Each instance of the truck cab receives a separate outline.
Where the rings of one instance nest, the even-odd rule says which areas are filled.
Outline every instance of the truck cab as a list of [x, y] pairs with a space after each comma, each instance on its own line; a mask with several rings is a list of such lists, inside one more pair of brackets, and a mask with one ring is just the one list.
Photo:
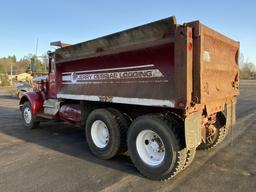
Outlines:
[[[57, 88], [56, 84], [55, 67], [55, 53], [53, 52], [48, 51], [48, 73], [47, 75], [43, 75], [36, 77], [33, 78], [33, 90], [31, 91], [26, 92], [20, 100], [20, 107], [21, 107], [25, 104], [30, 105], [28, 106], [32, 109], [27, 109], [26, 113], [24, 114], [28, 117], [30, 117], [35, 116], [33, 117], [35, 118], [26, 119], [28, 123], [30, 119], [33, 120], [38, 119], [35, 121], [35, 125], [38, 126], [40, 120], [48, 119], [51, 120], [57, 119], [59, 118], [55, 115], [57, 114], [51, 113], [49, 115], [49, 111], [53, 110], [55, 107], [54, 111], [58, 111], [56, 104], [57, 103], [61, 103], [57, 101]], [[34, 127], [31, 123], [31, 128]], [[36, 119], [35, 117], [36, 115], [37, 117]]]

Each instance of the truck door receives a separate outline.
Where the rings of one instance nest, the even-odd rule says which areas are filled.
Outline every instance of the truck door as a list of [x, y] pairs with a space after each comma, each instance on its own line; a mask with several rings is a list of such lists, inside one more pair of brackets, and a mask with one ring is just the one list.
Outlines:
[[55, 59], [54, 54], [49, 54], [49, 73], [48, 88], [47, 95], [48, 93], [48, 98], [56, 98], [57, 91], [56, 87], [56, 83], [55, 66]]

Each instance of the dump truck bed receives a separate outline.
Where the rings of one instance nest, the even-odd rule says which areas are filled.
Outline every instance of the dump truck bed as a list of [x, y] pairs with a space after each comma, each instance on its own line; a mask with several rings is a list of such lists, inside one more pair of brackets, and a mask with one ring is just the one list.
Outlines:
[[239, 43], [228, 38], [203, 25], [198, 21], [182, 25], [177, 25], [175, 17], [171, 17], [165, 19], [103, 37], [81, 43], [56, 50], [56, 76], [58, 90], [57, 97], [67, 99], [109, 102], [127, 104], [179, 108], [183, 108], [190, 107], [196, 104], [205, 105], [203, 104], [218, 102], [218, 107], [225, 103], [227, 99], [235, 96], [239, 94], [238, 85], [238, 65]]

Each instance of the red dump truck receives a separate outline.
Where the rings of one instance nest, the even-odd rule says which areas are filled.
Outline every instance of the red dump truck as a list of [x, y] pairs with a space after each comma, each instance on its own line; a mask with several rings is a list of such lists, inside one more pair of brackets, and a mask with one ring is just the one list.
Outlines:
[[33, 92], [26, 92], [20, 101], [20, 107], [25, 126], [32, 129], [39, 125], [40, 121], [65, 121], [85, 128], [86, 140], [92, 153], [102, 159], [109, 159], [119, 154], [127, 151], [133, 163], [141, 174], [151, 179], [164, 180], [173, 177], [183, 170], [192, 162], [197, 149], [209, 149], [214, 147], [222, 141], [235, 123], [235, 114], [236, 98], [239, 94], [239, 70], [238, 65], [239, 43], [209, 28], [197, 21], [178, 25], [174, 16], [168, 18], [74, 45], [66, 46], [59, 48], [54, 52], [49, 52], [49, 76], [38, 81], [39, 89]]

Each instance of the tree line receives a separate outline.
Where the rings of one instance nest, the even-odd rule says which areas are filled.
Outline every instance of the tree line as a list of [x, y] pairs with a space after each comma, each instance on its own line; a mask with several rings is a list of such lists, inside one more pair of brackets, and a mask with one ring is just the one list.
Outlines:
[[[11, 56], [5, 57], [0, 58], [0, 84], [1, 86], [5, 86], [10, 85], [10, 80], [11, 78], [15, 80], [15, 76], [20, 74], [23, 73], [31, 73], [31, 64], [33, 61], [34, 65], [35, 75], [37, 76], [42, 74], [46, 74], [48, 69], [48, 58], [46, 54], [40, 57], [32, 54], [29, 54], [18, 60], [15, 55]], [[12, 74], [14, 76], [9, 76]]]
[[248, 58], [246, 59], [245, 59], [242, 53], [240, 56], [239, 66], [240, 68], [240, 78], [243, 79], [256, 79], [256, 67], [254, 63], [250, 62]]
[[5, 57], [0, 58], [0, 74], [11, 74], [11, 67], [13, 75], [15, 75], [26, 72], [28, 73], [32, 70], [30, 68], [31, 62], [34, 62], [35, 66], [35, 72], [38, 73], [43, 73], [47, 72], [48, 65], [48, 61], [47, 56], [46, 54], [42, 56], [38, 57], [38, 56], [31, 54], [29, 54], [18, 60], [17, 59], [15, 55], [11, 56]]

